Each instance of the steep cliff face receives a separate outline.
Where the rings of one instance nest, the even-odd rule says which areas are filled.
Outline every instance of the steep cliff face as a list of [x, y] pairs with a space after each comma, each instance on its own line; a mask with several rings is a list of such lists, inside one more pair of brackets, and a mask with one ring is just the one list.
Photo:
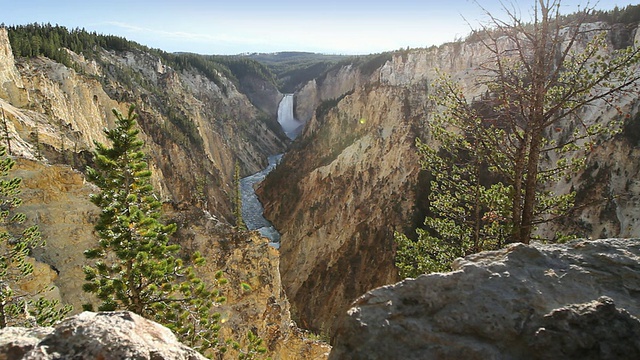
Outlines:
[[286, 290], [301, 324], [317, 331], [330, 331], [337, 313], [345, 309], [349, 302], [366, 290], [394, 280], [397, 276], [393, 268], [393, 229], [404, 230], [407, 224], [415, 224], [415, 201], [421, 188], [417, 187], [420, 171], [414, 147], [414, 139], [421, 130], [416, 119], [427, 115], [417, 110], [424, 101], [426, 93], [417, 88], [396, 87], [374, 84], [344, 96], [334, 108], [311, 118], [301, 139], [295, 142], [281, 163], [267, 179], [260, 190], [265, 210], [282, 234], [281, 257], [281, 272]]
[[[345, 311], [358, 294], [397, 279], [394, 264], [393, 232], [414, 229], [421, 220], [425, 186], [414, 144], [415, 138], [425, 134], [427, 82], [435, 76], [434, 67], [441, 67], [454, 74], [465, 72], [469, 65], [460, 59], [461, 54], [477, 59], [479, 49], [476, 43], [396, 54], [373, 71], [363, 72], [364, 66], [349, 65], [331, 71], [320, 81], [311, 81], [296, 94], [297, 114], [303, 118], [310, 118], [301, 138], [293, 144], [280, 165], [267, 179], [259, 191], [265, 206], [265, 212], [282, 234], [281, 253], [281, 272], [285, 288], [301, 324], [316, 330], [331, 332], [338, 314]], [[472, 88], [469, 93], [480, 91]]]
[[[88, 154], [93, 148], [93, 141], [106, 142], [101, 130], [112, 123], [111, 108], [125, 112], [130, 104], [137, 104], [140, 125], [154, 175], [154, 185], [164, 199], [197, 204], [219, 217], [231, 219], [231, 184], [234, 165], [238, 161], [244, 174], [256, 172], [264, 166], [268, 155], [282, 152], [284, 148], [283, 135], [277, 133], [275, 118], [259, 109], [223, 75], [213, 80], [194, 70], [178, 72], [163, 64], [161, 58], [139, 50], [120, 52], [100, 50], [92, 61], [68, 51], [76, 66], [72, 69], [46, 58], [21, 59], [16, 63], [11, 55], [6, 30], [2, 29], [0, 36], [2, 71], [2, 104], [6, 109], [12, 141], [30, 143], [19, 156], [42, 157], [51, 163], [64, 163], [83, 170], [90, 158]], [[277, 107], [278, 93], [273, 85], [264, 82], [257, 85], [265, 95], [252, 94], [252, 98], [267, 110]]]
[[93, 228], [99, 216], [99, 209], [89, 201], [89, 195], [97, 189], [87, 183], [82, 174], [65, 165], [45, 165], [38, 161], [18, 158], [12, 176], [22, 177], [22, 195], [23, 203], [19, 210], [25, 213], [29, 224], [37, 224], [46, 243], [43, 249], [35, 249], [32, 254], [49, 276], [37, 276], [41, 290], [49, 284], [55, 285], [53, 296], [63, 303], [72, 305], [77, 313], [82, 309], [82, 304], [92, 302], [92, 298], [82, 290], [84, 275], [82, 268], [87, 262], [82, 252], [93, 247], [98, 243]]
[[[281, 253], [281, 271], [284, 284], [300, 323], [311, 328], [332, 331], [335, 316], [346, 311], [356, 292], [382, 285], [396, 276], [392, 235], [394, 230], [410, 232], [423, 220], [427, 185], [421, 173], [413, 144], [416, 136], [427, 139], [429, 115], [425, 110], [426, 96], [430, 82], [437, 76], [435, 69], [448, 73], [461, 85], [467, 97], [472, 99], [487, 90], [476, 82], [482, 62], [490, 56], [480, 42], [449, 43], [440, 47], [399, 52], [365, 76], [357, 67], [347, 65], [333, 74], [343, 74], [344, 78], [328, 76], [323, 80], [309, 83], [296, 95], [298, 116], [310, 116], [307, 127], [277, 168], [267, 179], [260, 190], [266, 213], [282, 234]], [[616, 166], [616, 162], [637, 153], [638, 125], [631, 125], [624, 133], [614, 139], [604, 139], [588, 156], [590, 165], [584, 173], [570, 182], [556, 184], [556, 192], [568, 191], [572, 185], [578, 190], [581, 204], [599, 205], [582, 208], [576, 213], [574, 226], [554, 224], [538, 229], [538, 234], [552, 238], [559, 226], [580, 236], [635, 236], [640, 229], [635, 209], [638, 202], [637, 182], [634, 177], [639, 171], [637, 162], [625, 161]], [[636, 122], [639, 102], [637, 94], [629, 93], [616, 100], [623, 112], [632, 115], [627, 124]], [[585, 111], [585, 121], [616, 119], [614, 106], [603, 104]], [[550, 136], [563, 136], [561, 131]]]
[[253, 75], [248, 75], [239, 79], [240, 91], [247, 96], [256, 107], [275, 119], [277, 115], [278, 105], [283, 96], [271, 83], [263, 79]]
[[[262, 338], [271, 358], [276, 359], [326, 358], [330, 349], [326, 344], [308, 339], [309, 335], [298, 329], [291, 319], [289, 305], [280, 281], [278, 251], [268, 245], [268, 240], [255, 233], [235, 233], [229, 225], [194, 207], [183, 206], [176, 208], [168, 205], [164, 208], [167, 220], [178, 223], [179, 229], [174, 239], [179, 242], [185, 253], [201, 252], [207, 260], [207, 264], [199, 270], [202, 278], [213, 280], [216, 272], [221, 269], [230, 284], [220, 289], [227, 300], [219, 309], [222, 315], [222, 334], [224, 338], [242, 341], [248, 331], [253, 330]], [[19, 158], [13, 175], [23, 178], [23, 204], [19, 209], [27, 215], [28, 222], [38, 224], [46, 243], [44, 249], [35, 249], [32, 254], [36, 265], [33, 278], [21, 285], [24, 290], [45, 288], [54, 285], [48, 296], [74, 306], [74, 313], [80, 312], [83, 304], [90, 303], [96, 300], [83, 291], [84, 276], [82, 267], [87, 263], [82, 251], [96, 246], [97, 240], [93, 229], [100, 210], [89, 201], [89, 195], [96, 191], [95, 187], [85, 182], [83, 175], [67, 166], [59, 165], [45, 165], [38, 161]], [[246, 283], [251, 287], [250, 291], [243, 290], [241, 283]], [[228, 358], [233, 358], [231, 350]]]
[[18, 106], [24, 106], [27, 102], [27, 93], [19, 73], [14, 63], [14, 57], [12, 49], [8, 41], [7, 42], [8, 36], [6, 28], [0, 28], [0, 64], [2, 65], [0, 68], [0, 98], [9, 99], [10, 102], [18, 104]]
[[[186, 252], [201, 250], [209, 261], [200, 274], [205, 278], [212, 278], [218, 269], [223, 270], [230, 286], [222, 290], [229, 300], [219, 309], [224, 316], [222, 334], [240, 341], [249, 330], [256, 331], [268, 347], [268, 354], [274, 359], [327, 358], [329, 347], [325, 344], [311, 340], [291, 322], [288, 303], [281, 286], [277, 251], [267, 245], [267, 240], [250, 233], [235, 234], [229, 224], [231, 211], [232, 175], [235, 162], [239, 162], [244, 172], [252, 172], [262, 168], [268, 155], [283, 151], [284, 145], [266, 116], [227, 80], [222, 77], [215, 82], [195, 71], [176, 72], [151, 55], [141, 52], [118, 53], [102, 51], [98, 60], [87, 61], [83, 56], [71, 53], [78, 70], [68, 68], [47, 58], [20, 59], [16, 65], [12, 56], [0, 56], [0, 105], [4, 110], [9, 137], [6, 143], [17, 163], [11, 175], [23, 178], [21, 211], [25, 213], [30, 224], [39, 224], [46, 247], [32, 251], [36, 276], [21, 285], [24, 289], [54, 286], [48, 296], [74, 306], [74, 313], [80, 312], [83, 304], [96, 301], [82, 290], [84, 275], [81, 269], [86, 262], [83, 251], [96, 246], [97, 238], [93, 230], [100, 210], [89, 201], [89, 195], [98, 190], [86, 181], [81, 171], [91, 160], [93, 141], [106, 143], [102, 129], [113, 124], [112, 107], [125, 113], [130, 103], [137, 104], [141, 137], [145, 142], [155, 188], [165, 201], [168, 221], [178, 221], [180, 230], [175, 238]], [[268, 108], [277, 95], [262, 82], [266, 93], [262, 105]], [[0, 49], [11, 54], [6, 31], [0, 28]], [[242, 291], [241, 282], [249, 283], [252, 291]], [[15, 99], [29, 99], [26, 104]], [[260, 95], [252, 94], [255, 102]], [[12, 93], [25, 94], [17, 98]]]
[[329, 71], [320, 78], [311, 80], [305, 85], [295, 94], [296, 98], [295, 109], [296, 118], [303, 122], [309, 121], [312, 117], [316, 108], [324, 101], [338, 98], [344, 94], [353, 90], [357, 86], [368, 79], [363, 79], [358, 68], [351, 65], [336, 68]]

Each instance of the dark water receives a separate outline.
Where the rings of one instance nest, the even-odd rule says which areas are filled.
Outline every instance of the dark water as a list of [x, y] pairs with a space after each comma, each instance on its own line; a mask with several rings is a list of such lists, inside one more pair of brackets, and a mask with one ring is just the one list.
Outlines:
[[254, 190], [254, 185], [262, 181], [270, 171], [272, 171], [284, 154], [275, 155], [268, 157], [269, 165], [263, 170], [259, 172], [241, 179], [240, 182], [240, 189], [242, 200], [242, 217], [249, 230], [258, 230], [264, 236], [270, 239], [270, 244], [279, 249], [280, 235], [270, 222], [263, 217], [263, 208]]

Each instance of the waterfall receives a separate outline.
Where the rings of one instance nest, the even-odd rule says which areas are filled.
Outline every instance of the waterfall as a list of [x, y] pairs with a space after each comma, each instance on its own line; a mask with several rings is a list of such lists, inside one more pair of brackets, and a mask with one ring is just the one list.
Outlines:
[[[240, 190], [242, 201], [242, 217], [249, 230], [258, 230], [262, 236], [269, 238], [272, 246], [279, 248], [280, 235], [270, 222], [263, 217], [263, 208], [254, 190], [254, 186], [265, 178], [268, 173], [276, 167], [283, 154], [273, 155], [269, 157], [269, 165], [263, 170], [240, 180]], [[305, 124], [295, 119], [293, 112], [294, 98], [293, 94], [285, 94], [278, 107], [278, 121], [286, 135], [293, 140], [300, 134]]]
[[279, 105], [278, 110], [278, 121], [285, 133], [289, 138], [293, 140], [299, 135], [303, 128], [303, 123], [295, 119], [293, 112], [294, 98], [293, 94], [285, 94]]

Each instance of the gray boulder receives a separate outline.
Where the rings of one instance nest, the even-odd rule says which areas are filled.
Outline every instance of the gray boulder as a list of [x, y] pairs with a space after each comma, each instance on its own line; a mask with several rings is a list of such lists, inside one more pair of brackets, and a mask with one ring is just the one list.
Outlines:
[[528, 329], [530, 334], [532, 329], [534, 335], [525, 339], [534, 352], [535, 358], [552, 360], [557, 359], [580, 359], [584, 360], [611, 359], [640, 359], [640, 321], [624, 310], [617, 309], [612, 299], [603, 296], [596, 301], [584, 304], [571, 305], [553, 311]]
[[127, 359], [146, 360], [202, 360], [206, 359], [196, 351], [180, 343], [169, 329], [130, 312], [121, 311], [117, 312], [85, 312], [66, 319], [52, 328], [6, 328], [0, 330], [0, 360], [53, 360], [90, 359], [113, 360]]
[[334, 346], [328, 359], [623, 359], [640, 359], [640, 239], [608, 239], [549, 245], [537, 244], [529, 245], [515, 244], [499, 251], [485, 252], [457, 260], [453, 272], [424, 275], [370, 291], [355, 301], [352, 308], [341, 318], [333, 340]]

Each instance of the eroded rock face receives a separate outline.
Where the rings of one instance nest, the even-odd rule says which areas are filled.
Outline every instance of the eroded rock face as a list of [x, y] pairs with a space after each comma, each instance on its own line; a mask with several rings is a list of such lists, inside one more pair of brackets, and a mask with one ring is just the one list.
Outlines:
[[369, 77], [363, 75], [357, 67], [351, 65], [347, 65], [329, 71], [320, 78], [311, 80], [296, 93], [295, 114], [297, 119], [304, 123], [310, 120], [313, 116], [314, 112], [318, 105], [324, 101], [338, 98], [344, 94], [354, 90], [358, 86], [369, 81]]
[[130, 312], [85, 312], [66, 319], [52, 328], [7, 328], [0, 330], [0, 360], [15, 360], [24, 359], [39, 360], [70, 359], [100, 359], [109, 360], [128, 359], [151, 360], [202, 360], [207, 359], [196, 351], [180, 343], [169, 329]]
[[[329, 74], [321, 81], [312, 81], [296, 94], [299, 119], [310, 118], [304, 131], [274, 171], [268, 176], [259, 192], [267, 216], [281, 233], [281, 269], [284, 286], [302, 325], [317, 330], [331, 331], [337, 314], [345, 311], [359, 293], [395, 280], [393, 230], [412, 236], [415, 228], [422, 225], [427, 208], [428, 180], [421, 170], [414, 143], [416, 136], [428, 143], [430, 117], [427, 98], [430, 86], [437, 77], [436, 69], [448, 74], [459, 84], [470, 101], [487, 90], [477, 79], [483, 74], [482, 64], [491, 56], [480, 42], [458, 42], [427, 49], [418, 49], [397, 53], [367, 77], [363, 76], [355, 66], [346, 66]], [[578, 207], [571, 219], [562, 218], [562, 222], [540, 226], [535, 235], [551, 240], [560, 232], [586, 238], [640, 237], [640, 217], [637, 210], [640, 203], [640, 162], [624, 160], [638, 158], [640, 151], [637, 126], [631, 129], [613, 138], [602, 138], [587, 154], [587, 168], [572, 179], [558, 181], [550, 190], [559, 195], [576, 189]], [[620, 120], [616, 107], [602, 102], [584, 109], [584, 122]], [[640, 99], [630, 91], [615, 99], [615, 105], [633, 117], [626, 124], [639, 121]], [[559, 125], [550, 136], [557, 139], [572, 132], [571, 126]], [[328, 99], [336, 99], [334, 106], [315, 111], [315, 106]], [[555, 164], [558, 158], [551, 157], [542, 165]], [[595, 24], [593, 29], [601, 28], [604, 24]]]
[[629, 314], [626, 310], [617, 308], [612, 299], [604, 296], [597, 300], [584, 304], [570, 305], [553, 311], [545, 316], [536, 326], [538, 327], [531, 339], [526, 340], [539, 359], [549, 360], [562, 358], [567, 359], [640, 359], [640, 319]]
[[97, 245], [97, 239], [93, 228], [98, 218], [100, 210], [88, 200], [90, 195], [98, 189], [86, 182], [83, 175], [68, 166], [43, 164], [37, 161], [18, 158], [11, 175], [22, 178], [22, 196], [23, 202], [19, 210], [27, 215], [26, 223], [38, 225], [46, 244], [44, 248], [35, 248], [32, 254], [39, 264], [37, 268], [45, 268], [50, 275], [45, 276], [42, 272], [33, 277], [34, 285], [41, 290], [55, 284], [54, 291], [49, 295], [65, 304], [70, 304], [79, 312], [83, 304], [91, 302], [93, 298], [82, 290], [84, 275], [82, 268], [87, 262], [83, 252]]
[[[468, 57], [480, 62], [478, 44], [463, 44], [426, 50], [422, 49], [392, 56], [377, 69], [367, 72], [353, 64], [331, 70], [321, 78], [309, 82], [296, 95], [296, 115], [307, 123], [303, 133], [258, 191], [267, 216], [281, 233], [281, 272], [284, 285], [300, 325], [316, 331], [331, 333], [338, 314], [347, 310], [351, 301], [361, 294], [378, 286], [399, 280], [394, 264], [393, 234], [395, 230], [405, 232], [411, 231], [423, 221], [422, 199], [427, 188], [421, 172], [414, 139], [425, 135], [426, 123], [427, 83], [436, 76], [434, 68], [440, 67], [455, 75], [468, 76]], [[336, 102], [335, 107], [316, 112], [318, 105], [332, 99]], [[471, 96], [481, 90], [469, 86], [468, 92]]]
[[638, 294], [640, 290], [640, 239], [610, 239], [591, 241], [577, 241], [564, 245], [516, 244], [502, 250], [471, 255], [454, 263], [454, 272], [425, 275], [373, 290], [359, 298], [342, 318], [334, 338], [334, 345], [330, 359], [542, 359], [637, 359], [640, 353], [640, 328]]
[[230, 197], [234, 168], [237, 161], [243, 174], [257, 172], [267, 164], [267, 156], [285, 151], [284, 134], [278, 135], [275, 111], [280, 95], [273, 84], [255, 79], [246, 88], [252, 91], [250, 100], [233, 82], [221, 75], [215, 82], [197, 71], [177, 71], [162, 63], [157, 56], [138, 50], [122, 52], [98, 50], [93, 61], [69, 51], [78, 71], [44, 57], [14, 60], [6, 29], [0, 29], [0, 104], [5, 110], [12, 155], [40, 159], [48, 163], [69, 165], [82, 170], [90, 163], [94, 142], [108, 143], [102, 129], [113, 127], [112, 108], [126, 114], [130, 104], [136, 104], [141, 138], [145, 143], [145, 150], [153, 174], [152, 183], [162, 199], [198, 205], [216, 216], [230, 220], [232, 216]]
[[8, 40], [7, 28], [0, 27], [0, 98], [8, 98], [12, 102], [24, 106], [27, 102], [27, 92], [15, 64], [12, 50]]
[[320, 118], [314, 116], [306, 126], [302, 141], [297, 140], [278, 166], [266, 179], [259, 191], [266, 213], [282, 235], [281, 250], [281, 272], [284, 286], [301, 325], [314, 331], [330, 333], [338, 313], [346, 311], [350, 302], [368, 290], [398, 280], [393, 264], [393, 230], [414, 223], [413, 210], [420, 170], [414, 144], [417, 130], [404, 122], [406, 104], [423, 102], [422, 94], [406, 92], [401, 88], [377, 87], [344, 97], [338, 106]]
[[[207, 263], [197, 270], [202, 278], [214, 283], [214, 275], [220, 269], [229, 283], [219, 289], [228, 300], [219, 307], [222, 328], [220, 334], [222, 339], [234, 339], [243, 345], [248, 331], [253, 331], [260, 336], [267, 351], [266, 356], [274, 360], [325, 359], [329, 354], [330, 346], [324, 342], [311, 340], [309, 334], [300, 330], [292, 320], [290, 312], [290, 305], [281, 283], [279, 268], [279, 252], [268, 244], [269, 240], [260, 236], [258, 232], [236, 232], [211, 218], [204, 217], [198, 210], [191, 212], [170, 213], [174, 220], [179, 224], [178, 236], [186, 253], [200, 252], [207, 259]], [[229, 349], [224, 358], [234, 359], [238, 357], [235, 349]], [[242, 287], [243, 282], [250, 288]]]
[[[227, 300], [219, 309], [223, 317], [221, 335], [226, 339], [233, 339], [242, 343], [248, 331], [255, 331], [263, 340], [271, 359], [322, 359], [327, 357], [330, 349], [325, 343], [309, 340], [307, 334], [298, 329], [291, 319], [289, 303], [284, 293], [280, 279], [278, 251], [268, 245], [268, 240], [253, 232], [237, 233], [228, 225], [198, 208], [185, 206], [175, 207], [167, 204], [164, 209], [168, 221], [178, 223], [179, 229], [174, 239], [179, 242], [186, 255], [200, 250], [207, 260], [206, 266], [197, 269], [202, 278], [215, 282], [215, 273], [220, 269], [230, 284], [220, 289]], [[33, 250], [35, 266], [34, 275], [20, 285], [25, 290], [53, 288], [44, 295], [74, 306], [74, 313], [80, 312], [83, 304], [95, 302], [95, 298], [81, 289], [84, 282], [83, 266], [88, 263], [82, 251], [95, 247], [97, 243], [94, 226], [99, 214], [99, 209], [89, 201], [89, 195], [98, 189], [86, 182], [83, 175], [67, 166], [43, 164], [34, 160], [18, 159], [12, 175], [23, 178], [22, 205], [19, 209], [27, 215], [27, 222], [38, 224], [47, 246]], [[245, 283], [252, 287], [250, 291], [244, 290], [240, 283]], [[237, 358], [232, 348], [226, 358]]]
[[[300, 324], [306, 328], [331, 333], [339, 313], [346, 311], [353, 300], [366, 291], [399, 279], [394, 264], [393, 231], [410, 232], [423, 222], [426, 178], [421, 171], [415, 144], [416, 137], [425, 137], [429, 114], [426, 107], [429, 83], [436, 75], [435, 68], [441, 68], [471, 84], [470, 67], [481, 61], [481, 45], [464, 43], [433, 49], [421, 49], [392, 56], [378, 68], [368, 72], [355, 65], [348, 65], [331, 71], [320, 79], [311, 81], [296, 94], [296, 113], [299, 118], [308, 121], [303, 133], [258, 190], [266, 215], [281, 233], [281, 270], [283, 283]], [[470, 85], [465, 88], [470, 96], [480, 93], [482, 89]], [[325, 107], [329, 99], [335, 99], [334, 107]], [[314, 111], [324, 101], [323, 110]]]

